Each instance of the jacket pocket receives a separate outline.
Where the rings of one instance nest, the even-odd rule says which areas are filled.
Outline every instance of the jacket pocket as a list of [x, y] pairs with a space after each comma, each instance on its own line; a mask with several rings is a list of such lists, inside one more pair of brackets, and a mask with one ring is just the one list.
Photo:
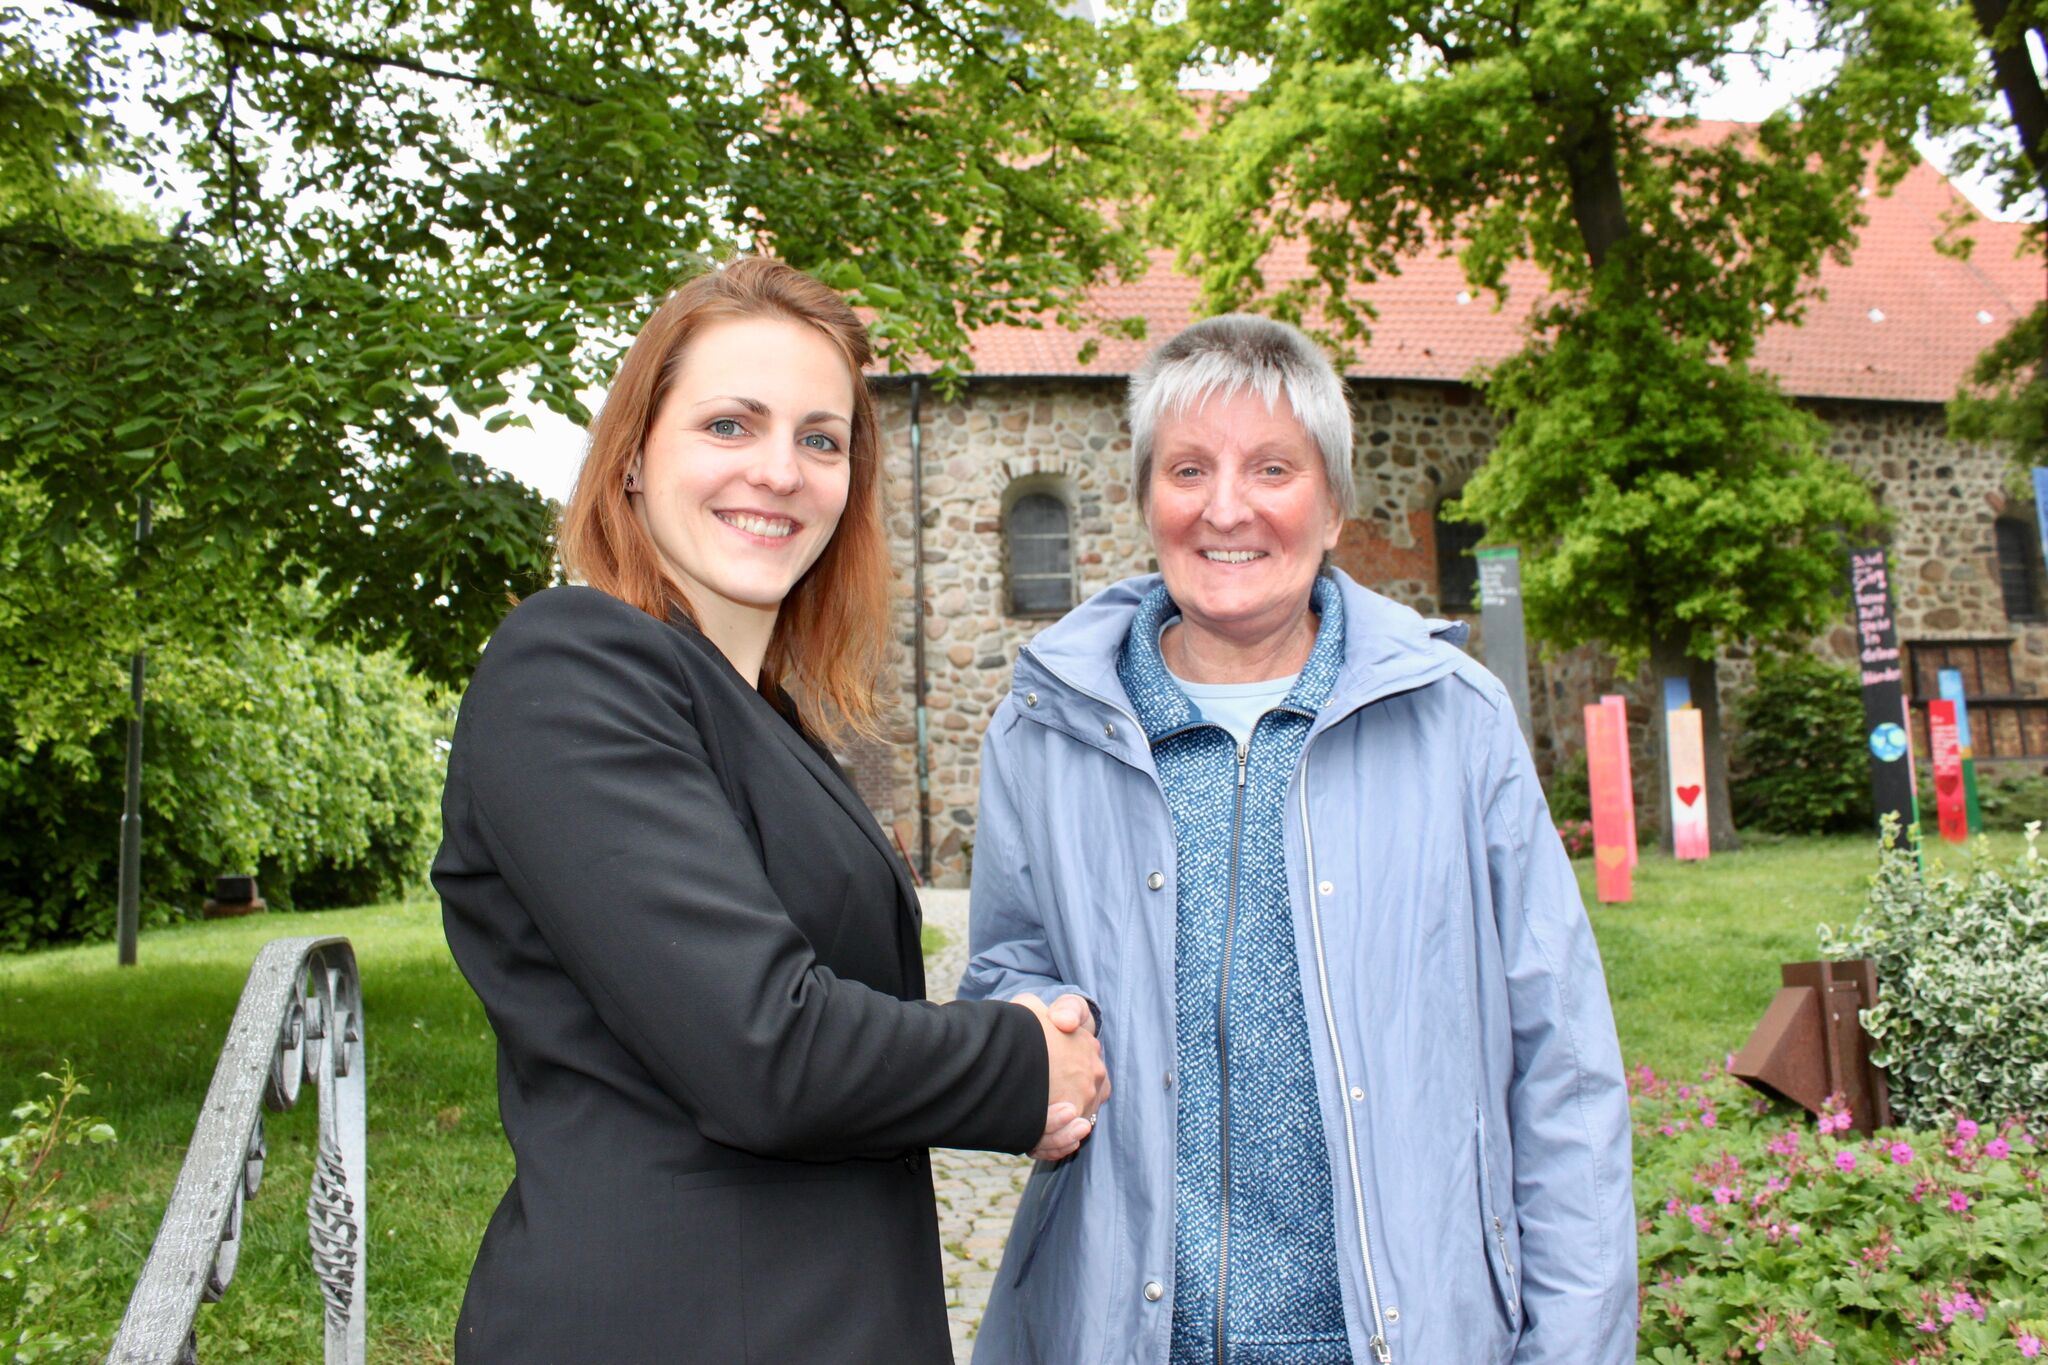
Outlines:
[[1078, 1179], [1073, 1173], [1078, 1157], [1070, 1157], [1061, 1163], [1037, 1162], [1020, 1205], [1011, 1240], [1016, 1249], [1016, 1265], [1009, 1275], [1012, 1285], [1022, 1285], [1045, 1240], [1045, 1235], [1067, 1187]]
[[1497, 1197], [1490, 1158], [1483, 1110], [1475, 1106], [1475, 1167], [1478, 1185], [1482, 1240], [1495, 1291], [1510, 1328], [1518, 1328], [1520, 1312], [1519, 1281], [1519, 1230], [1515, 1220], [1511, 1201]]

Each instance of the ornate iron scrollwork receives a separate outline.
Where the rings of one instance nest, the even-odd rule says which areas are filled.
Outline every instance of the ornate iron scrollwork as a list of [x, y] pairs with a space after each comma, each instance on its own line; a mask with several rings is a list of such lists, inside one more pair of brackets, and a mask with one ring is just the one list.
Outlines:
[[246, 984], [162, 1224], [107, 1359], [108, 1365], [198, 1365], [194, 1321], [201, 1301], [218, 1301], [232, 1281], [238, 1258], [245, 1201], [257, 1195], [269, 1153], [261, 1110], [292, 1109], [306, 1081], [319, 1089], [317, 1157], [307, 1207], [313, 1266], [324, 1297], [325, 1365], [362, 1365], [365, 1358], [365, 1117], [360, 985], [352, 950], [346, 939], [305, 937], [274, 940], [260, 952]]

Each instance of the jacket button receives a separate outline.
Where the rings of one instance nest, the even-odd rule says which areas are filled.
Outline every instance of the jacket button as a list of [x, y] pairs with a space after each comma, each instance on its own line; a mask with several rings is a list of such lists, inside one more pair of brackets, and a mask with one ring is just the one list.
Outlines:
[[1362, 1102], [1364, 1098], [1364, 1092], [1361, 1087], [1353, 1086], [1350, 1091], [1350, 1097], [1355, 1102]]
[[1332, 881], [1324, 880], [1319, 883], [1318, 891], [1323, 895], [1327, 896], [1333, 894], [1334, 890], [1334, 885]]
[[1398, 1308], [1390, 1305], [1385, 1312], [1385, 1317], [1388, 1323], [1398, 1323], [1400, 1319], [1400, 1313]]
[[1147, 1302], [1159, 1302], [1163, 1297], [1163, 1286], [1157, 1281], [1147, 1281], [1143, 1288], [1143, 1296]]
[[1025, 700], [1027, 707], [1036, 707], [1038, 703], [1038, 695], [1034, 692], [1027, 692], [1025, 695]]
[[1106, 738], [1115, 738], [1115, 728], [1113, 723], [1104, 725], [1104, 734]]
[[1156, 891], [1162, 888], [1166, 882], [1163, 873], [1155, 870], [1148, 875], [1145, 882], [1149, 889]]
[[1166, 1071], [1163, 1076], [1163, 1082], [1164, 1088], [1171, 1089], [1174, 1083], [1174, 1077], [1172, 1071]]

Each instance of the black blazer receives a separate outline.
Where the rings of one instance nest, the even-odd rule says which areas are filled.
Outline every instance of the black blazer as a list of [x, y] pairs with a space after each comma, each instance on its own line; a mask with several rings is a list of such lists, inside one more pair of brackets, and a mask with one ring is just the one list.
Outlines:
[[928, 1145], [1027, 1151], [1043, 1129], [1048, 1063], [1038, 1023], [1006, 1003], [924, 1003], [917, 906], [903, 868], [844, 776], [692, 626], [662, 623], [594, 589], [556, 588], [527, 599], [499, 627], [462, 702], [444, 797], [444, 839], [433, 869], [450, 946], [497, 1032], [501, 1120], [516, 1157], [516, 1177], [488, 1225], [458, 1321], [457, 1360], [479, 1364], [594, 1365], [605, 1362], [950, 1362]]

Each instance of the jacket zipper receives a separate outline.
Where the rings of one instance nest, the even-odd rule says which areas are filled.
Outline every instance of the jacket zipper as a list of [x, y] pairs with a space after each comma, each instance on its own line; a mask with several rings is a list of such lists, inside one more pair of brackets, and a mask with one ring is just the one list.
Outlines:
[[1237, 746], [1237, 780], [1234, 807], [1228, 907], [1223, 942], [1221, 977], [1217, 1008], [1217, 1034], [1221, 1088], [1220, 1121], [1221, 1222], [1217, 1287], [1215, 1356], [1218, 1365], [1226, 1365], [1225, 1317], [1229, 1259], [1230, 1201], [1230, 1078], [1227, 1030], [1227, 1012], [1234, 929], [1239, 899], [1239, 865], [1248, 760], [1248, 740]]
[[1355, 1214], [1373, 1320], [1373, 1335], [1368, 1343], [1378, 1365], [1391, 1365], [1392, 1353], [1386, 1340], [1363, 1191], [1355, 1123], [1347, 1071], [1329, 987], [1320, 913], [1320, 900], [1311, 827], [1309, 821], [1307, 770], [1308, 747], [1305, 743], [1299, 771], [1301, 775], [1299, 802], [1308, 880], [1308, 899], [1321, 1004], [1336, 1072], [1345, 1131]]

